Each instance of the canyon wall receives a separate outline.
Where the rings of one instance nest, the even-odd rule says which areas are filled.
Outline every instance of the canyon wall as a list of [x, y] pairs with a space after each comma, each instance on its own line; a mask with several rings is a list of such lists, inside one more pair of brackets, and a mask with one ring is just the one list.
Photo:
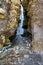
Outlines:
[[27, 16], [29, 16], [31, 20], [30, 19], [31, 25], [32, 37], [32, 48], [34, 52], [38, 52], [39, 53], [43, 52], [43, 0], [21, 0], [23, 5], [27, 12]]
[[15, 34], [16, 29], [17, 29], [20, 17], [20, 0], [0, 0], [0, 51], [4, 45], [9, 45], [10, 43], [9, 37], [10, 37]]

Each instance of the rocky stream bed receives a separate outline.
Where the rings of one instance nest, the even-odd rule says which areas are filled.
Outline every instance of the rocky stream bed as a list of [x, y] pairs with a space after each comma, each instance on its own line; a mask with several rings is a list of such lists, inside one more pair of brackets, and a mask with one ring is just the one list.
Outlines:
[[12, 47], [9, 48], [4, 50], [3, 55], [1, 55], [0, 60], [0, 65], [43, 65], [43, 54], [36, 53], [32, 51], [31, 42], [30, 37], [22, 37], [21, 35], [17, 35], [19, 36], [16, 36], [16, 38], [14, 38]]

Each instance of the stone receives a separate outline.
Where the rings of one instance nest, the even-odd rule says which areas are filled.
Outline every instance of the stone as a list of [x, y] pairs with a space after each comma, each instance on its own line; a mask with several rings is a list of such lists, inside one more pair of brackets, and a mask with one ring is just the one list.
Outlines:
[[29, 55], [24, 55], [24, 58], [29, 58]]

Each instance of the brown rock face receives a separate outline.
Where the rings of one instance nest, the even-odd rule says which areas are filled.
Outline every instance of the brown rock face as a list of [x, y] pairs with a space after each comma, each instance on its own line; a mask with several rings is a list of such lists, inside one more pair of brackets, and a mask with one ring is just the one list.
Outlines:
[[[20, 13], [20, 0], [0, 0], [0, 48], [4, 45], [8, 45], [10, 41], [9, 38], [9, 37], [13, 35], [16, 30], [18, 26], [18, 24]], [[2, 45], [2, 46], [1, 47], [1, 45]]]
[[42, 5], [43, 1], [41, 0], [34, 1], [34, 0], [33, 1], [33, 2], [31, 6], [31, 9], [30, 10], [32, 11], [32, 15], [31, 19], [32, 27], [33, 38], [34, 44], [33, 45], [33, 49], [35, 52], [39, 52], [43, 51], [43, 3]]
[[[33, 40], [32, 43], [33, 50], [36, 52], [42, 52], [43, 50], [43, 0], [28, 0], [30, 1], [26, 0], [25, 1], [23, 0], [22, 1], [24, 4], [23, 5], [24, 7], [27, 11], [27, 15], [30, 16], [31, 20], [30, 19], [31, 23], [31, 25], [32, 29], [31, 27], [33, 37], [32, 40]], [[24, 2], [25, 2], [26, 3], [24, 3]], [[27, 5], [27, 3], [28, 3], [28, 4]], [[25, 7], [25, 5], [26, 5], [26, 6]]]

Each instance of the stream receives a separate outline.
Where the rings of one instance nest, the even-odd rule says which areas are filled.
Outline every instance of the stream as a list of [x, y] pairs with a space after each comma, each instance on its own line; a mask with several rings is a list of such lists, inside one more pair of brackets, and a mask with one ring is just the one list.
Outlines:
[[[31, 37], [29, 36], [31, 36], [27, 31], [27, 30], [22, 27], [23, 25], [23, 23], [25, 19], [24, 15], [24, 11], [22, 5], [21, 6], [21, 11], [20, 20], [21, 20], [18, 27], [16, 32], [16, 36], [12, 39], [11, 44], [12, 45], [7, 46], [2, 49], [2, 51], [0, 51], [0, 65], [43, 65], [43, 55], [41, 54], [42, 55], [34, 53], [32, 50], [31, 43], [32, 45], [31, 41]], [[24, 35], [25, 32], [26, 35]]]
[[24, 33], [24, 29], [22, 28], [24, 19], [24, 12], [22, 4], [21, 7], [21, 11], [20, 20], [19, 27], [17, 29], [17, 35], [20, 35]]
[[20, 18], [20, 22], [16, 32], [16, 36], [12, 38], [11, 43], [11, 45], [3, 47], [2, 51], [0, 51], [0, 59], [2, 54], [2, 57], [10, 53], [11, 50], [8, 49], [12, 49], [14, 46], [15, 45], [20, 45], [18, 44], [23, 45], [26, 43], [29, 43], [30, 47], [31, 45], [30, 41], [31, 43], [31, 39], [27, 34], [29, 33], [26, 33], [26, 37], [21, 35], [24, 35], [25, 32], [27, 32], [26, 29], [23, 28], [23, 23], [25, 19], [24, 14], [24, 10], [22, 4], [21, 7], [21, 11]]

